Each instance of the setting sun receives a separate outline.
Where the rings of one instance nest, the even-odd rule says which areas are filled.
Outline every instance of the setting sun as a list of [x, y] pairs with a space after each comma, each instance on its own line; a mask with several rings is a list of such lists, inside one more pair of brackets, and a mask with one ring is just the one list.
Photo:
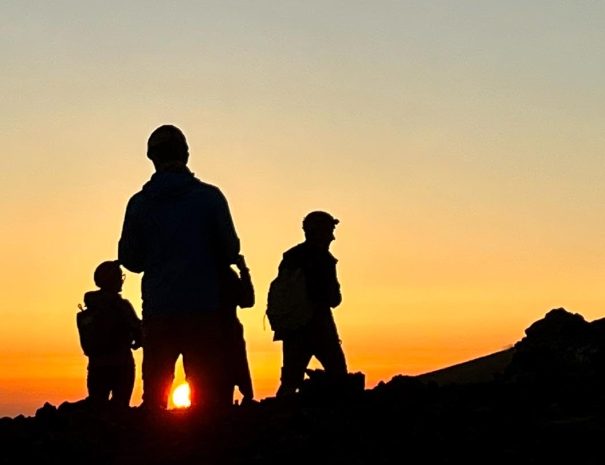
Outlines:
[[191, 403], [190, 396], [190, 388], [187, 382], [181, 384], [174, 389], [172, 395], [172, 402], [176, 408], [185, 408], [190, 407]]

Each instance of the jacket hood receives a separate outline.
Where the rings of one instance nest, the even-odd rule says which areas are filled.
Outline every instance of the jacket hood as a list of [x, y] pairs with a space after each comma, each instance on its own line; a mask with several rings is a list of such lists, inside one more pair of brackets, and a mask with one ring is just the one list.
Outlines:
[[89, 291], [84, 294], [84, 303], [87, 308], [95, 308], [111, 306], [117, 300], [122, 300], [119, 294], [108, 292], [101, 290], [97, 290], [95, 291]]
[[183, 171], [162, 171], [154, 173], [149, 181], [143, 187], [142, 192], [147, 196], [151, 198], [164, 198], [177, 197], [188, 193], [196, 185], [196, 179], [191, 171], [185, 168]]

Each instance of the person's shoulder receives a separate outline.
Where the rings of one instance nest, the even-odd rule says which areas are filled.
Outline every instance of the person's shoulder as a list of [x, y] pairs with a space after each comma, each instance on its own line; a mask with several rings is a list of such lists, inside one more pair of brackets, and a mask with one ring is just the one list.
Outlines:
[[283, 253], [283, 257], [285, 258], [287, 257], [291, 257], [306, 253], [306, 247], [304, 242], [293, 246], [288, 249]]
[[132, 303], [126, 298], [124, 298], [121, 294], [117, 293], [116, 296], [116, 300], [122, 304], [129, 307], [133, 307]]
[[145, 193], [144, 188], [137, 192], [131, 195], [131, 196], [128, 201], [128, 206], [131, 208], [135, 207], [145, 201]]
[[302, 242], [284, 252], [282, 263], [289, 267], [298, 266], [315, 266], [334, 265], [337, 263], [337, 259], [332, 255], [330, 251], [311, 246], [306, 242]]
[[222, 197], [224, 196], [220, 188], [215, 185], [202, 180], [194, 176], [193, 179], [193, 189], [197, 191], [205, 194], [211, 196]]
[[299, 266], [304, 260], [307, 254], [305, 243], [300, 243], [290, 248], [284, 252], [282, 256], [282, 260], [281, 264], [286, 267]]
[[145, 196], [145, 192], [152, 188], [157, 181], [156, 178], [155, 173], [151, 177], [144, 181], [139, 190], [135, 192], [131, 195], [130, 200], [136, 199], [140, 199], [140, 198]]
[[197, 195], [200, 200], [218, 210], [228, 210], [229, 208], [226, 196], [220, 188], [212, 184], [203, 181], [194, 177], [195, 181], [192, 191]]
[[132, 303], [127, 299], [119, 295], [120, 308], [121, 308], [123, 312], [133, 315], [138, 319], [139, 319], [134, 307]]

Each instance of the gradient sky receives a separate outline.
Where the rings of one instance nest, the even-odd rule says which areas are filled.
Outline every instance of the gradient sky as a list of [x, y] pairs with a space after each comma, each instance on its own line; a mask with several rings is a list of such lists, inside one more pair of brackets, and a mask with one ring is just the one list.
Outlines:
[[[228, 199], [256, 289], [256, 307], [241, 311], [257, 398], [273, 395], [278, 383], [281, 349], [263, 319], [266, 292], [284, 250], [302, 240], [301, 219], [307, 211], [324, 208], [340, 219], [332, 252], [337, 256], [344, 301], [335, 312], [350, 370], [365, 372], [367, 388], [396, 375], [426, 372], [506, 348], [524, 336], [524, 329], [551, 309], [562, 306], [591, 320], [604, 317], [605, 231], [605, 3], [590, 1], [154, 1], [7, 1], [0, 3], [1, 108], [0, 231], [0, 415], [33, 414], [46, 400], [56, 405], [85, 397], [86, 360], [78, 344], [74, 315], [85, 291], [94, 289], [92, 274], [98, 262], [115, 258], [126, 201], [154, 172], [144, 153], [148, 133], [163, 123], [175, 124], [185, 132], [191, 149], [190, 168], [202, 179], [220, 187]], [[140, 313], [140, 276], [128, 272], [123, 294]], [[131, 404], [140, 403], [139, 381]], [[137, 352], [137, 375], [140, 380], [141, 351]]]

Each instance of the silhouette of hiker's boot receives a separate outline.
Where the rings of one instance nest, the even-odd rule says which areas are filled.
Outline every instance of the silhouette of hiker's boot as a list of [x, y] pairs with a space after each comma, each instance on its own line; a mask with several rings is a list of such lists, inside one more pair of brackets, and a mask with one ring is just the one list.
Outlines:
[[252, 398], [253, 397], [248, 396], [244, 396], [241, 401], [240, 405], [243, 407], [247, 407], [254, 406], [259, 404], [260, 403]]
[[138, 413], [146, 417], [155, 417], [161, 415], [168, 410], [159, 404], [150, 402], [143, 401], [139, 406], [135, 408]]
[[349, 401], [363, 394], [365, 386], [365, 375], [361, 373], [330, 374], [320, 369], [313, 370], [308, 368], [305, 372], [308, 377], [304, 382], [301, 388], [301, 395], [306, 401], [324, 403], [340, 403]]

